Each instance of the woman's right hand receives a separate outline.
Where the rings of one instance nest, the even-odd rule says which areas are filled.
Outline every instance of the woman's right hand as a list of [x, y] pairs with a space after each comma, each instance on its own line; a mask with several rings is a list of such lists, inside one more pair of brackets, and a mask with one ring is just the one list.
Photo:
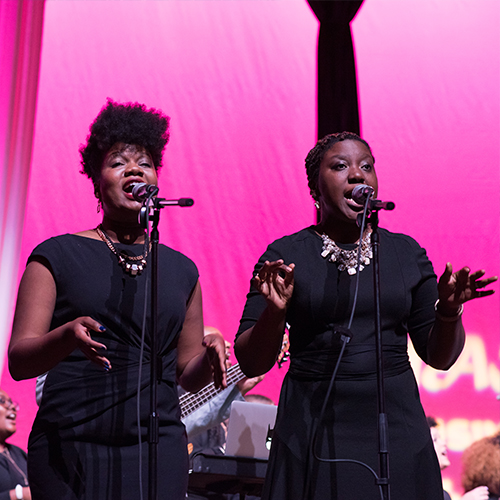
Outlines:
[[255, 324], [240, 334], [235, 343], [235, 353], [243, 372], [250, 378], [257, 377], [268, 372], [274, 365], [283, 342], [287, 309], [294, 291], [294, 272], [295, 264], [286, 265], [282, 259], [273, 262], [266, 261], [252, 279], [252, 285], [266, 300], [267, 306], [263, 311]]
[[108, 359], [99, 352], [108, 348], [105, 345], [92, 339], [90, 331], [101, 332], [105, 331], [105, 327], [90, 317], [86, 316], [84, 317], [80, 317], [65, 325], [66, 332], [73, 336], [77, 348], [91, 361], [101, 366], [107, 371], [111, 370], [111, 365]]
[[252, 284], [263, 296], [266, 300], [269, 306], [276, 308], [278, 310], [283, 310], [287, 308], [293, 293], [294, 283], [294, 270], [295, 264], [285, 265], [283, 259], [271, 262], [266, 261], [261, 268], [252, 279]]

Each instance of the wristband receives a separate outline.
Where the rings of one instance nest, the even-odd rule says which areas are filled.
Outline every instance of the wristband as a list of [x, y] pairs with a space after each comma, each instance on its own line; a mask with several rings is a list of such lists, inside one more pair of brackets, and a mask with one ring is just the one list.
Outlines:
[[439, 299], [438, 299], [435, 304], [435, 310], [436, 318], [437, 318], [444, 322], [454, 322], [458, 321], [458, 320], [463, 313], [464, 308], [462, 303], [460, 304], [459, 308], [456, 314], [452, 316], [445, 316], [439, 313], [437, 309], [438, 303], [439, 303]]
[[18, 500], [22, 500], [23, 498], [23, 487], [21, 484], [17, 484], [15, 488], [15, 492], [16, 498]]

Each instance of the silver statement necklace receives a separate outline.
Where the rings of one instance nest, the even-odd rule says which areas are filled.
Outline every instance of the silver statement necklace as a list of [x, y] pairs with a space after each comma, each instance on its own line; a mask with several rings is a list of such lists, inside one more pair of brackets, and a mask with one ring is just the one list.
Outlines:
[[142, 256], [130, 256], [122, 252], [118, 252], [114, 246], [113, 243], [100, 224], [94, 229], [99, 236], [106, 244], [111, 251], [113, 253], [117, 256], [119, 264], [120, 264], [124, 271], [133, 276], [140, 275], [143, 271], [147, 264], [146, 260], [148, 253], [148, 247]]
[[[358, 246], [351, 250], [346, 250], [341, 248], [332, 240], [324, 232], [321, 236], [323, 243], [321, 256], [333, 262], [337, 263], [339, 271], [347, 270], [349, 275], [353, 275], [357, 273]], [[369, 227], [365, 232], [361, 241], [360, 260], [360, 271], [370, 264], [370, 260], [373, 257], [371, 243], [371, 230]]]

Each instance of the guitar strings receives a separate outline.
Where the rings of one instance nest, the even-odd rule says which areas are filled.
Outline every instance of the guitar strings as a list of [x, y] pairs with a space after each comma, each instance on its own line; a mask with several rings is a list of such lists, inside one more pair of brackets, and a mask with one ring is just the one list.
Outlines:
[[[185, 393], [179, 397], [179, 401], [181, 408], [181, 419], [184, 418], [196, 409], [200, 407], [211, 399], [217, 394], [223, 390], [222, 388], [216, 390], [214, 383], [212, 382], [196, 393]], [[235, 383], [245, 377], [238, 364], [234, 364], [227, 371], [227, 381], [228, 385]]]

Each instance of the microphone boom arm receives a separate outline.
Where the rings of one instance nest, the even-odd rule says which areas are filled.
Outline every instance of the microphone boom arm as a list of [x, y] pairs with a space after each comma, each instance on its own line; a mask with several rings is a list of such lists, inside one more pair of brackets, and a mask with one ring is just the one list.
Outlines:
[[371, 199], [368, 203], [368, 210], [373, 211], [383, 210], [387, 210], [389, 211], [394, 210], [395, 206], [395, 203], [390, 201], [386, 202], [379, 200], [375, 199]]

